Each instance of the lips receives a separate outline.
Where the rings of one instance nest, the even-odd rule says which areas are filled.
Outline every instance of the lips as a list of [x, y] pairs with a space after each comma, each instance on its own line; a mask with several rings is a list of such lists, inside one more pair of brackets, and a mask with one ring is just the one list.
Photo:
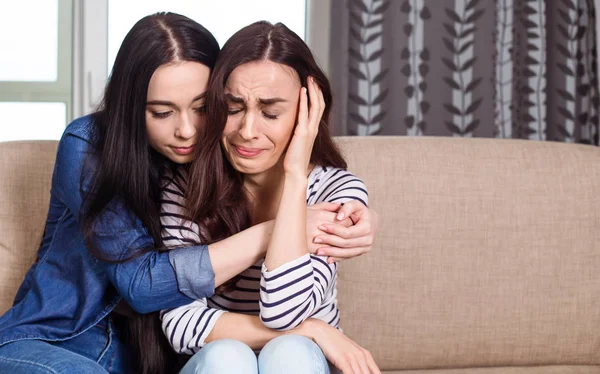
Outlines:
[[241, 156], [246, 158], [250, 158], [255, 157], [261, 154], [264, 150], [262, 149], [252, 148], [248, 148], [240, 146], [234, 146], [235, 149], [237, 153]]
[[176, 153], [179, 155], [189, 155], [193, 153], [195, 146], [196, 145], [191, 145], [193, 146], [185, 147], [172, 147], [175, 153]]

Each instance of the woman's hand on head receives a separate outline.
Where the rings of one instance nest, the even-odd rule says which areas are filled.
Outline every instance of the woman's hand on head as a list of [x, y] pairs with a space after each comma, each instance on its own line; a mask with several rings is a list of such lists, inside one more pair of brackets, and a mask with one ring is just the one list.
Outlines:
[[314, 319], [308, 319], [301, 324], [294, 332], [312, 339], [321, 349], [328, 360], [345, 374], [379, 374], [381, 373], [370, 352], [359, 345], [335, 328], [322, 321]]
[[[284, 171], [289, 175], [306, 179], [314, 142], [318, 133], [319, 126], [325, 107], [325, 101], [321, 90], [311, 76], [307, 80], [307, 88], [302, 87], [300, 90], [300, 97], [297, 123], [285, 155], [284, 162]], [[310, 108], [307, 102], [310, 96]]]
[[[337, 210], [333, 210], [335, 206], [340, 206], [340, 204], [322, 203], [311, 206], [310, 208], [324, 210], [320, 213], [308, 216], [307, 234], [315, 236], [309, 237], [309, 252], [329, 257], [328, 262], [334, 262], [359, 256], [371, 251], [379, 224], [379, 217], [375, 211], [368, 208], [358, 200], [352, 200], [347, 202]], [[332, 221], [327, 220], [332, 217], [332, 212], [336, 212]], [[311, 229], [315, 223], [318, 230]]]

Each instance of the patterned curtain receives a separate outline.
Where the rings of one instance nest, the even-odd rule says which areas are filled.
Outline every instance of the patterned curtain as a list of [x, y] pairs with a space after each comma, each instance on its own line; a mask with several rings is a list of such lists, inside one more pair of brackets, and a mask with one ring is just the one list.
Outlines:
[[593, 0], [332, 0], [331, 61], [331, 77], [335, 94], [334, 131], [336, 135], [420, 135], [517, 138], [598, 144], [599, 122], [599, 99], [596, 16]]

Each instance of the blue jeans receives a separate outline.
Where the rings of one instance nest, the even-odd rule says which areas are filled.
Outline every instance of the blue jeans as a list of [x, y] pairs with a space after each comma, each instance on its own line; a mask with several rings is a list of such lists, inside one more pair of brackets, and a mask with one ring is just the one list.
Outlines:
[[124, 343], [121, 341], [119, 332], [114, 329], [111, 317], [108, 317], [85, 332], [75, 337], [65, 341], [49, 342], [38, 340], [22, 340], [9, 343], [0, 347], [0, 373], [21, 374], [107, 374], [123, 374], [129, 372], [128, 368]]
[[180, 372], [180, 374], [279, 374], [283, 373], [290, 374], [330, 374], [329, 365], [323, 353], [316, 343], [307, 338], [296, 335], [285, 335], [276, 338], [267, 343], [257, 357], [251, 348], [239, 341], [228, 339], [218, 340], [208, 344], [192, 357]]

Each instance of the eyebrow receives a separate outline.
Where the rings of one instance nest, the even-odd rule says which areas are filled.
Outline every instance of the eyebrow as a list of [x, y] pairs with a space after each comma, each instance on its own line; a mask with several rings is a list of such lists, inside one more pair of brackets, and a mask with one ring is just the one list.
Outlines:
[[[274, 98], [259, 98], [259, 103], [264, 106], [272, 105], [278, 103], [282, 102], [286, 102], [288, 101], [282, 98], [276, 97]], [[234, 95], [230, 93], [226, 93], [225, 95], [228, 100], [234, 103], [238, 103], [242, 104], [244, 103], [244, 99], [240, 97], [234, 96]]]
[[[146, 105], [161, 105], [165, 106], [176, 107], [176, 106], [173, 102], [161, 100], [153, 100], [151, 101], [147, 101]], [[200, 100], [204, 98], [206, 94], [206, 92], [203, 93], [195, 97], [192, 101], [193, 102]]]

